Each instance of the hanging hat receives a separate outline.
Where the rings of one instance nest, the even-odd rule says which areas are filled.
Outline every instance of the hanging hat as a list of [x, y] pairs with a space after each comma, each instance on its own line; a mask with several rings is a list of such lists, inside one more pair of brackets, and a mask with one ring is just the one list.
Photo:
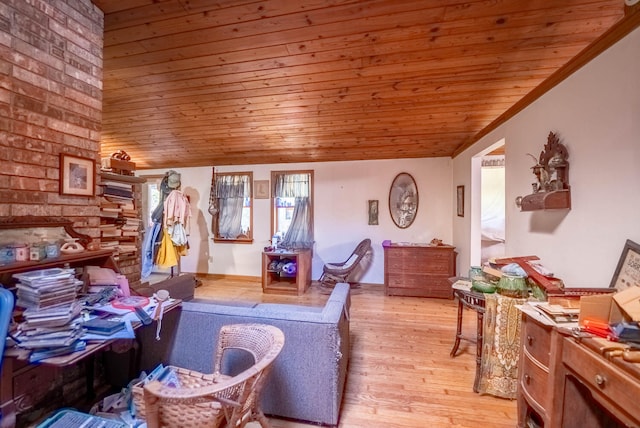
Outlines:
[[180, 187], [181, 183], [181, 176], [182, 175], [172, 170], [167, 172], [167, 184], [170, 189], [176, 189]]

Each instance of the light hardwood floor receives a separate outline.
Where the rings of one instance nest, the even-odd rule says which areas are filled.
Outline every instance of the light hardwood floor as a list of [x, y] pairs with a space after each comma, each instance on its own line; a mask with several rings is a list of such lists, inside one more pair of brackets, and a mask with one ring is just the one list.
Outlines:
[[[457, 307], [453, 300], [386, 296], [382, 285], [363, 284], [360, 288], [353, 290], [350, 324], [352, 348], [340, 419], [340, 428], [377, 427], [403, 428], [472, 427], [516, 427], [516, 402], [490, 396], [482, 396], [472, 391], [475, 372], [475, 344], [463, 340], [457, 357], [451, 358], [449, 354], [454, 341]], [[258, 302], [271, 302], [316, 305], [323, 305], [328, 297], [315, 282], [303, 296], [263, 295], [259, 281], [228, 279], [200, 278], [204, 284], [196, 289], [196, 297], [222, 299], [240, 299]], [[464, 315], [463, 332], [470, 337], [475, 337], [475, 313], [468, 311]], [[271, 417], [272, 428], [299, 428], [315, 426]]]

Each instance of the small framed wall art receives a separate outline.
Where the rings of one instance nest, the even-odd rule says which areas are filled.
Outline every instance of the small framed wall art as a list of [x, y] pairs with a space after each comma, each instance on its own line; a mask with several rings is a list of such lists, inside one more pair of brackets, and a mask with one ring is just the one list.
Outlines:
[[458, 185], [457, 188], [456, 198], [457, 202], [457, 215], [460, 217], [464, 217], [464, 185]]
[[378, 204], [378, 200], [368, 200], [368, 225], [378, 225], [378, 208], [379, 210]]
[[268, 199], [269, 197], [269, 180], [254, 180], [254, 187], [255, 191], [254, 198], [257, 199]]
[[95, 196], [95, 160], [87, 158], [80, 157], [64, 154], [60, 154], [60, 195]]

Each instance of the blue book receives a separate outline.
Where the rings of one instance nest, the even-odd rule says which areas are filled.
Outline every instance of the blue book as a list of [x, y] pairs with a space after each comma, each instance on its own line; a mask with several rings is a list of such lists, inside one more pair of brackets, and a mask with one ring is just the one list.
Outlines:
[[115, 320], [98, 318], [94, 318], [89, 320], [82, 323], [83, 328], [89, 333], [102, 335], [109, 336], [121, 330], [125, 329], [126, 325], [124, 321], [120, 320]]
[[640, 342], [640, 328], [637, 323], [630, 323], [623, 322], [612, 325], [612, 331], [613, 335], [620, 341]]

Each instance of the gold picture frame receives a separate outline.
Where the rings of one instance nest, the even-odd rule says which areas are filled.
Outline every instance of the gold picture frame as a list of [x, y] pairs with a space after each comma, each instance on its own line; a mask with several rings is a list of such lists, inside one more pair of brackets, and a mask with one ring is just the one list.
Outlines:
[[397, 175], [392, 182], [389, 194], [389, 209], [391, 217], [395, 225], [402, 229], [408, 228], [414, 221], [417, 215], [419, 198], [417, 185], [413, 177], [409, 174], [404, 172]]
[[269, 180], [254, 180], [254, 192], [255, 190], [254, 198], [257, 199], [268, 199], [269, 197]]
[[60, 195], [91, 196], [95, 196], [95, 160], [83, 157], [61, 154], [60, 157], [60, 171], [59, 175], [60, 179]]

